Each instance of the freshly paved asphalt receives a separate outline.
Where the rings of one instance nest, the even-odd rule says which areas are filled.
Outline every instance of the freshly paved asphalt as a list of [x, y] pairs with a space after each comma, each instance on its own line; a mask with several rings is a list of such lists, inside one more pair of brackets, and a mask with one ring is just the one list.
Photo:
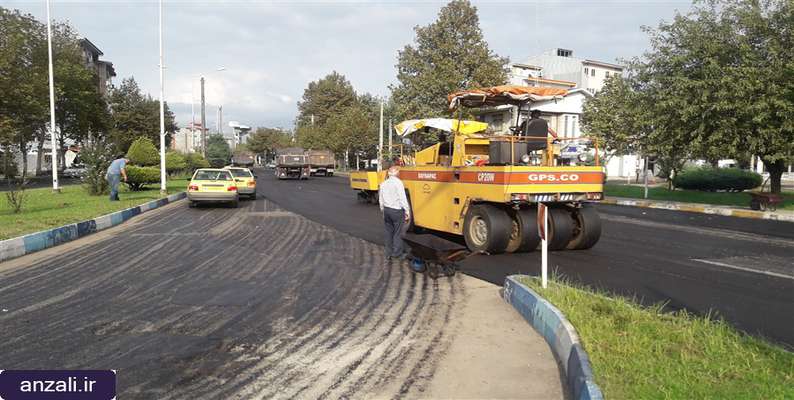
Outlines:
[[[723, 318], [744, 331], [765, 337], [794, 349], [794, 227], [792, 223], [628, 207], [599, 205], [603, 223], [603, 234], [599, 243], [591, 250], [554, 252], [550, 254], [550, 268], [558, 274], [579, 283], [637, 299], [646, 304], [665, 302], [668, 309], [684, 309], [700, 314], [710, 313]], [[345, 177], [318, 177], [303, 181], [277, 181], [270, 170], [259, 170], [260, 193], [286, 209], [349, 234], [378, 244], [382, 243], [382, 227], [381, 216], [376, 206], [358, 203], [354, 192], [349, 188]], [[538, 275], [540, 271], [540, 254], [536, 252], [527, 254], [511, 254], [471, 257], [461, 263], [463, 273], [498, 284], [503, 283], [505, 276], [517, 273]]]
[[190, 209], [184, 200], [143, 215], [123, 225], [68, 244], [0, 264], [0, 369], [118, 369], [119, 399], [342, 398], [371, 398], [418, 397], [428, 388], [438, 363], [453, 341], [456, 321], [455, 307], [467, 298], [461, 275], [443, 282], [436, 291], [428, 278], [397, 266], [384, 267], [382, 247], [337, 231], [280, 208], [262, 197], [255, 201], [241, 201], [241, 208], [205, 207]]

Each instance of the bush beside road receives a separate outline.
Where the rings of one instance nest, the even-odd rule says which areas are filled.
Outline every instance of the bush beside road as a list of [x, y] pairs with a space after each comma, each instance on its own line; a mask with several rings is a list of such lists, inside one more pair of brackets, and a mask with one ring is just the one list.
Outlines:
[[589, 356], [596, 380], [606, 398], [794, 398], [794, 354], [762, 340], [739, 332], [723, 321], [706, 316], [698, 317], [683, 311], [672, 313], [662, 312], [663, 305], [643, 307], [627, 299], [610, 297], [603, 294], [571, 286], [565, 282], [550, 282], [548, 289], [542, 289], [538, 278], [523, 277], [520, 281], [543, 296], [561, 310], [575, 327]]
[[[4, 197], [0, 203], [0, 241], [30, 233], [53, 228], [89, 219], [139, 205], [160, 198], [159, 184], [140, 191], [129, 191], [124, 184], [120, 186], [120, 195], [121, 201], [111, 203], [106, 195], [98, 196], [89, 196], [81, 185], [63, 186], [60, 194], [53, 194], [51, 188], [34, 189], [25, 191], [26, 198], [21, 212], [16, 215]], [[174, 179], [167, 181], [168, 194], [184, 191], [187, 185], [187, 179]]]

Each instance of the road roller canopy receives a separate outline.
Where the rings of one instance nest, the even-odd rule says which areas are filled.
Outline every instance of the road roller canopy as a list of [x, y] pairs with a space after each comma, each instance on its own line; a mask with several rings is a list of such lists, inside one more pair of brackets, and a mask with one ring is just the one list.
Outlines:
[[477, 121], [437, 118], [430, 118], [428, 119], [419, 119], [403, 121], [394, 127], [398, 135], [405, 136], [424, 128], [428, 127], [452, 133], [458, 131], [462, 134], [472, 134], [485, 131], [489, 124]]
[[462, 105], [465, 107], [475, 107], [509, 105], [519, 105], [531, 101], [557, 100], [567, 95], [568, 91], [565, 89], [545, 87], [535, 87], [508, 85], [503, 85], [499, 86], [468, 90], [458, 91], [448, 95], [449, 109], [455, 109]]

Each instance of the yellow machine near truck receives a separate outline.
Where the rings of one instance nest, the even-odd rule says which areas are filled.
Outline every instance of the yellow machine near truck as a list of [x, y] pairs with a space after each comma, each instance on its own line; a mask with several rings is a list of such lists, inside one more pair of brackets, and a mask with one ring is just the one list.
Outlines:
[[[431, 129], [441, 133], [442, 141], [411, 151], [403, 150], [399, 158], [401, 166], [400, 177], [405, 186], [412, 209], [411, 229], [424, 228], [463, 236], [470, 251], [492, 253], [533, 251], [540, 242], [537, 226], [537, 204], [542, 202], [549, 206], [549, 248], [553, 250], [590, 248], [598, 242], [601, 232], [600, 217], [590, 203], [603, 199], [604, 172], [598, 162], [597, 145], [595, 149], [594, 165], [561, 165], [559, 146], [546, 136], [527, 136], [527, 131], [506, 135], [489, 133], [487, 124], [475, 121], [464, 121], [459, 119], [431, 119], [406, 121], [394, 127], [399, 135], [406, 136]], [[461, 107], [490, 107], [508, 104], [528, 113], [531, 102], [558, 99], [568, 94], [564, 89], [511, 86], [497, 87], [457, 92], [449, 95], [450, 108], [460, 111]], [[350, 184], [363, 200], [376, 201], [379, 184], [385, 179], [385, 171], [357, 171], [350, 174]], [[519, 124], [520, 113], [516, 113], [516, 126], [526, 127]]]

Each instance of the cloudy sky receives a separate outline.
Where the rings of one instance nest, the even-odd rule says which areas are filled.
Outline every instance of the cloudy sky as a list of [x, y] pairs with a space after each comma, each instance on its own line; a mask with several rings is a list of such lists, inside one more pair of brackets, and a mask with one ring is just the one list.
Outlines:
[[[296, 104], [308, 83], [334, 70], [346, 75], [358, 92], [388, 95], [388, 85], [394, 82], [397, 51], [414, 40], [413, 26], [431, 23], [446, 1], [324, 1], [320, 0], [264, 1], [165, 0], [164, 13], [165, 63], [166, 67], [165, 96], [182, 127], [191, 120], [191, 102], [199, 99], [198, 76], [206, 76], [207, 126], [215, 127], [217, 105], [223, 105], [224, 121], [236, 120], [252, 126], [278, 126], [290, 128], [297, 111]], [[475, 1], [485, 39], [497, 54], [519, 62], [533, 54], [557, 47], [573, 49], [576, 56], [610, 62], [641, 54], [649, 43], [639, 27], [671, 19], [677, 10], [684, 12], [690, 8], [690, 0], [537, 0], [533, 1]], [[156, 1], [132, 0], [105, 0], [85, 1], [51, 0], [53, 18], [67, 21], [104, 52], [103, 59], [113, 62], [118, 75], [114, 82], [118, 83], [125, 77], [134, 76], [143, 89], [156, 97], [158, 93], [158, 6]], [[45, 20], [45, 0], [0, 0], [0, 6], [19, 9]]]

